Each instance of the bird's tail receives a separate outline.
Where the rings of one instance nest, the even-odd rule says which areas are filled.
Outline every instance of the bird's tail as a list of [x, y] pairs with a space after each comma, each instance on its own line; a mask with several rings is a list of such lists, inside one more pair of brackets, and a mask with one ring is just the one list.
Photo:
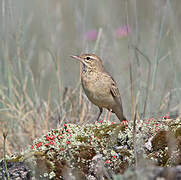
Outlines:
[[127, 119], [124, 115], [123, 113], [123, 109], [121, 108], [116, 108], [114, 111], [114, 112], [118, 118], [121, 122], [123, 121], [127, 121]]

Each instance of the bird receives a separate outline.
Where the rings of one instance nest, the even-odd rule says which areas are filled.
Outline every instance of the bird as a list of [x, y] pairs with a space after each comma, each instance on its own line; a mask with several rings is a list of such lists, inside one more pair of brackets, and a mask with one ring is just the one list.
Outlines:
[[102, 113], [104, 108], [116, 114], [117, 118], [122, 122], [127, 120], [124, 115], [123, 112], [122, 102], [120, 94], [116, 83], [112, 76], [107, 72], [103, 65], [101, 58], [94, 54], [83, 54], [79, 56], [77, 55], [71, 55], [71, 57], [81, 62], [82, 63], [81, 82], [84, 91], [89, 100], [99, 108], [99, 113], [96, 120], [98, 121]]

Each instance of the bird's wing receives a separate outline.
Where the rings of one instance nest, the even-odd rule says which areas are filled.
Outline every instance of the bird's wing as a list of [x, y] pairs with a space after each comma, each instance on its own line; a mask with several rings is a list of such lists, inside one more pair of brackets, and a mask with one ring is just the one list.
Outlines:
[[117, 104], [120, 104], [118, 105], [122, 106], [121, 97], [117, 86], [113, 79], [112, 80], [110, 91], [113, 97]]
[[122, 103], [120, 94], [116, 84], [113, 79], [111, 80], [113, 80], [111, 86], [110, 91], [117, 105], [117, 108], [115, 109], [113, 109], [113, 111], [122, 123], [123, 120], [127, 120], [126, 119], [123, 113]]
[[111, 79], [111, 85], [110, 90], [111, 94], [118, 105], [122, 108], [122, 104], [121, 97], [119, 91], [119, 90], [115, 81], [111, 75], [110, 76], [109, 72], [107, 72], [104, 68], [104, 72], [106, 76], [110, 79]]
[[107, 73], [106, 73], [109, 79], [111, 79], [110, 90], [110, 92], [112, 96], [115, 101], [117, 106], [111, 110], [113, 111], [111, 112], [114, 112], [119, 119], [121, 121], [126, 120], [125, 116], [123, 114], [122, 102], [120, 94], [116, 83], [112, 77], [112, 76]]

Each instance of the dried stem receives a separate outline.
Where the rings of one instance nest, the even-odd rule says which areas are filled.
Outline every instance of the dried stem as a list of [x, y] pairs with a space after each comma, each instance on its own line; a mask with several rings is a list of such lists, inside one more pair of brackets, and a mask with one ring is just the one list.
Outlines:
[[147, 77], [147, 81], [146, 96], [144, 106], [142, 117], [144, 118], [145, 116], [147, 104], [148, 97], [149, 93], [149, 89], [151, 80], [150, 77], [151, 79], [151, 62], [149, 58], [147, 57], [149, 56], [147, 56], [135, 46], [132, 45], [135, 49], [137, 51], [143, 56], [148, 64], [148, 68], [149, 68]]
[[140, 92], [138, 92], [136, 98], [136, 103], [134, 113], [135, 111], [133, 122], [133, 146], [134, 150], [135, 162], [135, 168], [137, 165], [137, 153], [136, 138], [136, 125], [137, 113], [137, 109], [139, 98]]

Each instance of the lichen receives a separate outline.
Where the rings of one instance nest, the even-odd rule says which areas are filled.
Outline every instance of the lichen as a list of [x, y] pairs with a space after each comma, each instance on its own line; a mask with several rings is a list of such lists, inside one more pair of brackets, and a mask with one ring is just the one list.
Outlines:
[[[114, 174], [123, 173], [131, 166], [134, 166], [136, 159], [134, 155], [137, 154], [137, 158], [144, 158], [159, 166], [172, 166], [181, 164], [181, 121], [179, 118], [175, 120], [166, 119], [166, 120], [152, 118], [147, 120], [140, 120], [136, 122], [136, 132], [134, 137], [133, 134], [133, 122], [117, 124], [108, 121], [102, 122], [97, 122], [94, 124], [87, 124], [83, 126], [75, 124], [65, 124], [61, 129], [53, 129], [46, 134], [41, 138], [34, 140], [32, 146], [24, 153], [7, 158], [10, 161], [21, 161], [28, 162], [35, 171], [36, 176], [63, 179], [64, 176], [72, 174], [74, 177], [80, 176], [85, 177], [89, 174], [95, 174], [95, 167], [99, 168], [95, 159], [99, 159], [103, 167], [106, 168], [107, 172], [113, 172]], [[147, 141], [150, 141], [150, 145], [149, 150], [146, 146]], [[133, 145], [136, 144], [136, 152]], [[136, 142], [132, 142], [134, 138]], [[97, 158], [98, 154], [100, 158]]]

